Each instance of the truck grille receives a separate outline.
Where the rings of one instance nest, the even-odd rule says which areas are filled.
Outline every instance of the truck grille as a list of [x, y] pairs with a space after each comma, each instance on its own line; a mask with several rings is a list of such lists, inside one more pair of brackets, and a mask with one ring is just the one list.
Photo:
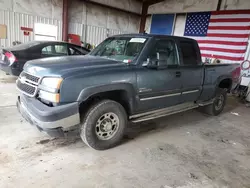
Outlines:
[[17, 87], [19, 91], [27, 95], [32, 97], [36, 95], [38, 86], [40, 79], [41, 78], [24, 72], [22, 72], [19, 77], [17, 81]]
[[27, 94], [32, 95], [34, 95], [35, 91], [36, 91], [36, 87], [29, 85], [21, 83], [20, 79], [19, 81], [18, 79], [17, 86], [19, 89]]
[[38, 83], [40, 78], [29, 74], [25, 72], [22, 72], [20, 77], [26, 77], [27, 80], [35, 83]]

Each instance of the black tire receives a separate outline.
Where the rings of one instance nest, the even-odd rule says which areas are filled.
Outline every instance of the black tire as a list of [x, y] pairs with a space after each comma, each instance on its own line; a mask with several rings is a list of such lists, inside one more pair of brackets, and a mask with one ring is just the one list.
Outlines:
[[[80, 135], [84, 143], [85, 143], [90, 147], [97, 150], [103, 150], [111, 148], [119, 144], [123, 137], [127, 123], [127, 115], [125, 110], [122, 105], [114, 101], [110, 100], [103, 100], [94, 105], [88, 110], [86, 114], [83, 118], [80, 128]], [[105, 115], [110, 113], [115, 114], [118, 119], [118, 125], [115, 131], [110, 139], [105, 140], [99, 139], [100, 135], [97, 134], [97, 128], [100, 132], [99, 127], [96, 127], [98, 122], [104, 116], [103, 120], [101, 121], [104, 121], [106, 117]], [[112, 119], [112, 114], [111, 117]]]
[[[227, 91], [226, 89], [218, 88], [216, 92], [215, 98], [212, 104], [202, 107], [202, 111], [207, 114], [215, 116], [219, 115], [223, 110], [225, 106], [227, 98]], [[219, 104], [218, 104], [220, 99], [222, 99], [220, 106]]]

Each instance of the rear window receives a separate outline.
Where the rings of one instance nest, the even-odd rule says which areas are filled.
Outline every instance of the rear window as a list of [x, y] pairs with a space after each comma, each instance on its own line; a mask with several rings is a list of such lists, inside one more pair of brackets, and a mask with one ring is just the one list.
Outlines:
[[182, 54], [183, 60], [183, 64], [186, 65], [197, 65], [199, 61], [198, 60], [197, 52], [193, 42], [185, 41], [180, 41], [180, 46]]

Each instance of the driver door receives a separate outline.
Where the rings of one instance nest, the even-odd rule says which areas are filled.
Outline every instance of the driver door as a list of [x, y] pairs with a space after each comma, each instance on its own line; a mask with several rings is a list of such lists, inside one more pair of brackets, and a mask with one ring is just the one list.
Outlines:
[[139, 99], [140, 103], [138, 111], [142, 112], [147, 111], [168, 107], [179, 104], [181, 100], [181, 72], [179, 66], [179, 60], [176, 45], [174, 41], [167, 39], [156, 39], [155, 44], [152, 48], [151, 53], [148, 57], [150, 60], [157, 63], [157, 56], [161, 55], [161, 64], [166, 64], [165, 68], [155, 68], [143, 67], [144, 70], [138, 71], [138, 91]]

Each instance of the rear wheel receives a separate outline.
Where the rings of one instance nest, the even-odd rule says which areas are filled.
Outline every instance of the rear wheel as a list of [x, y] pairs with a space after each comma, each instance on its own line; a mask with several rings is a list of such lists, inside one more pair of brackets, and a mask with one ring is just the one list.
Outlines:
[[80, 129], [80, 135], [83, 141], [89, 146], [97, 150], [103, 150], [111, 148], [117, 145], [121, 140], [124, 134], [127, 123], [127, 115], [122, 105], [114, 101], [108, 100], [104, 100], [99, 102], [90, 108], [83, 119]]
[[227, 95], [227, 91], [225, 89], [219, 88], [218, 87], [215, 98], [212, 104], [208, 105], [204, 107], [202, 107], [202, 111], [210, 115], [216, 116], [220, 114], [223, 110], [226, 103]]

